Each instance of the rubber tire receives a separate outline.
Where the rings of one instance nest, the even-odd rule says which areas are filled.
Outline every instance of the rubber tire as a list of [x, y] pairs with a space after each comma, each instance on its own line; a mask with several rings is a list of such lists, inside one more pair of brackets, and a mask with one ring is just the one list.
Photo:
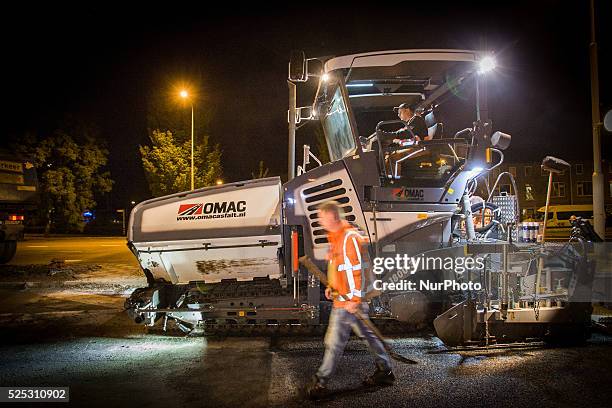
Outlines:
[[10, 262], [13, 258], [16, 252], [17, 246], [17, 241], [13, 240], [3, 241], [0, 245], [0, 264], [4, 264]]

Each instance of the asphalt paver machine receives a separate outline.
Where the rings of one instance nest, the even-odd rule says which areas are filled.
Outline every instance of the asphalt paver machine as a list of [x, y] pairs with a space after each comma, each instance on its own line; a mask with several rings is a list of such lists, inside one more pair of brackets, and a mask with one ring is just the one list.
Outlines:
[[[298, 258], [306, 255], [324, 269], [327, 237], [318, 221], [317, 206], [332, 199], [341, 204], [345, 218], [370, 238], [370, 258], [374, 260], [405, 254], [412, 257], [447, 257], [482, 256], [485, 262], [461, 272], [441, 266], [421, 267], [406, 275], [405, 270], [392, 268], [377, 276], [379, 283], [409, 281], [480, 283], [481, 290], [456, 288], [378, 291], [371, 299], [371, 318], [384, 328], [398, 322], [416, 328], [434, 321], [439, 337], [450, 345], [515, 339], [548, 334], [552, 325], [584, 327], [587, 312], [566, 314], [568, 291], [556, 290], [553, 284], [560, 277], [541, 264], [539, 271], [514, 266], [529, 264], [527, 252], [537, 250], [516, 246], [518, 211], [515, 199], [505, 206], [491, 204], [493, 199], [475, 200], [478, 182], [503, 161], [503, 150], [509, 147], [511, 136], [495, 130], [487, 112], [486, 81], [495, 64], [491, 54], [465, 50], [396, 50], [322, 58], [306, 58], [303, 53], [292, 54], [289, 72], [291, 94], [289, 114], [290, 141], [294, 141], [296, 124], [308, 121], [318, 122], [324, 133], [330, 160], [322, 165], [306, 145], [297, 176], [284, 183], [277, 177], [250, 180], [188, 191], [144, 201], [133, 208], [129, 221], [128, 244], [147, 278], [148, 287], [135, 290], [125, 304], [134, 321], [149, 325], [173, 323], [186, 332], [241, 331], [311, 332], [324, 328], [330, 307], [319, 281], [299, 265]], [[382, 134], [405, 126], [397, 117], [392, 108], [402, 103], [414, 104], [428, 126], [428, 140], [386, 144]], [[302, 108], [295, 105], [295, 90], [303, 81], [317, 84], [312, 103]], [[535, 274], [552, 284], [531, 292], [523, 290]], [[290, 175], [294, 170], [294, 148], [290, 142]]]

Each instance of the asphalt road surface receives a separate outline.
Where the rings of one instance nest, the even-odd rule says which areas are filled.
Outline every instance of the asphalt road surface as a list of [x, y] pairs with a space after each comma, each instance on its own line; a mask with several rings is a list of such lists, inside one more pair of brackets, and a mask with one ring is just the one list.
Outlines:
[[[435, 353], [445, 348], [432, 333], [393, 338], [395, 351], [420, 361], [417, 365], [394, 364], [396, 385], [385, 388], [363, 388], [361, 382], [374, 368], [366, 346], [356, 339], [350, 342], [330, 386], [332, 394], [328, 400], [317, 402], [305, 401], [302, 390], [321, 362], [324, 349], [322, 338], [270, 337], [185, 337], [174, 332], [164, 334], [158, 327], [151, 329], [133, 323], [122, 309], [125, 298], [134, 288], [147, 284], [123, 238], [68, 237], [43, 239], [31, 237], [20, 243], [11, 274], [6, 279], [10, 285], [0, 286], [0, 386], [69, 386], [71, 403], [56, 406], [117, 407], [303, 407], [452, 407], [609, 407], [612, 400], [612, 337], [596, 335], [584, 347]], [[50, 277], [44, 267], [20, 274], [20, 265], [45, 264], [59, 258], [72, 265], [67, 272]], [[41, 282], [46, 285], [12, 285], [14, 281]]]
[[53, 259], [61, 259], [69, 263], [89, 263], [106, 264], [110, 263], [117, 264], [121, 263], [138, 265], [134, 256], [126, 246], [126, 239], [122, 237], [89, 237], [85, 236], [71, 237], [51, 237], [47, 238], [35, 236], [26, 236], [26, 240], [18, 242], [17, 252], [10, 265], [47, 264]]
[[333, 392], [329, 400], [314, 403], [303, 399], [302, 389], [321, 361], [324, 349], [321, 338], [272, 338], [254, 337], [214, 338], [165, 335], [159, 330], [151, 331], [130, 321], [122, 310], [123, 297], [62, 290], [23, 291], [0, 290], [0, 340], [2, 347], [0, 358], [0, 386], [70, 386], [71, 406], [103, 407], [266, 407], [328, 406], [333, 407], [482, 407], [608, 407], [612, 398], [612, 337], [595, 336], [585, 347], [487, 351], [435, 354], [428, 352], [443, 349], [443, 345], [432, 335], [408, 336], [394, 339], [395, 350], [418, 360], [418, 365], [393, 364], [397, 380], [393, 387], [368, 389], [359, 384], [374, 368], [365, 345], [356, 339], [350, 342], [330, 386]]

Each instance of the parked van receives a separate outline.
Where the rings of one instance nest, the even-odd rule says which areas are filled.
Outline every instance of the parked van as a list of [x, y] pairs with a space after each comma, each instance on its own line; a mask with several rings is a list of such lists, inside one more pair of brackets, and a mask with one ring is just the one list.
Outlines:
[[[593, 206], [588, 204], [583, 205], [553, 205], [549, 206], [549, 210], [546, 228], [546, 234], [548, 238], [568, 238], [570, 234], [571, 226], [569, 219], [573, 215], [588, 220], [593, 226]], [[544, 219], [545, 207], [542, 207], [537, 210], [537, 216], [538, 220], [543, 221]]]

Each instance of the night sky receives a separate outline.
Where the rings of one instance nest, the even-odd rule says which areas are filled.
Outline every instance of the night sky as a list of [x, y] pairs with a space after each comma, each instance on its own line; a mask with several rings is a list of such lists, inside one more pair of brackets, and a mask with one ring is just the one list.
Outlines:
[[[362, 5], [346, 1], [341, 9], [319, 3], [305, 4], [302, 10], [280, 10], [268, 6], [246, 9], [236, 3], [224, 11], [182, 4], [163, 8], [142, 2], [139, 8], [83, 6], [77, 9], [41, 8], [23, 9], [5, 13], [2, 27], [5, 117], [5, 136], [18, 136], [28, 131], [43, 134], [50, 132], [67, 113], [96, 124], [110, 151], [110, 171], [116, 182], [110, 203], [118, 208], [131, 200], [140, 201], [149, 197], [136, 146], [147, 142], [147, 115], [150, 99], [171, 94], [174, 85], [183, 81], [197, 86], [197, 106], [211, 118], [205, 129], [222, 148], [225, 181], [248, 179], [261, 159], [275, 176], [286, 172], [287, 132], [287, 63], [291, 49], [304, 49], [308, 56], [338, 55], [375, 50], [411, 48], [479, 48], [482, 40], [497, 53], [499, 68], [490, 86], [489, 102], [494, 128], [514, 135], [508, 160], [539, 160], [548, 153], [568, 160], [592, 158], [588, 45], [589, 41], [589, 9], [586, 1], [507, 2], [512, 6], [501, 7], [494, 2], [446, 5], [442, 2], [405, 2], [384, 7], [378, 2]], [[611, 30], [612, 1], [598, 0], [601, 107], [603, 113], [612, 108]], [[604, 132], [604, 158], [609, 157], [611, 134]], [[308, 88], [300, 89], [301, 104], [308, 104], [311, 95]], [[298, 130], [298, 153], [304, 140]]]

